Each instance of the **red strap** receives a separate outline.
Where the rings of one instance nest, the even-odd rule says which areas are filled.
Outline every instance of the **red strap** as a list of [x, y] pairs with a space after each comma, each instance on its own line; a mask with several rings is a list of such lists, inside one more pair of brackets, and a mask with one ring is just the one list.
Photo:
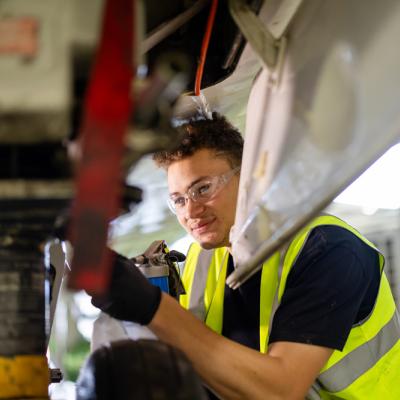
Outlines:
[[73, 211], [72, 240], [74, 247], [74, 257], [68, 285], [73, 288], [82, 288], [92, 292], [103, 293], [107, 286], [111, 270], [110, 252], [106, 249], [108, 222], [117, 215], [121, 194], [122, 175], [121, 170], [121, 163], [124, 135], [127, 129], [132, 109], [130, 91], [133, 74], [132, 50], [133, 38], [133, 0], [108, 0], [105, 7], [101, 38], [85, 101], [85, 106], [80, 135], [82, 142], [82, 161], [78, 171], [76, 200]]

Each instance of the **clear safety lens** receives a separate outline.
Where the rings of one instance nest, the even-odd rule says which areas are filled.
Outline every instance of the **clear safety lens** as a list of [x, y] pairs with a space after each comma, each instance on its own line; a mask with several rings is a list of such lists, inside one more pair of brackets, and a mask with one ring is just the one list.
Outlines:
[[168, 198], [168, 204], [172, 212], [179, 214], [183, 212], [186, 206], [188, 199], [190, 199], [195, 202], [205, 203], [213, 198], [221, 188], [225, 186], [229, 181], [240, 169], [240, 167], [237, 167], [224, 174], [219, 175], [211, 178], [208, 178], [196, 183], [188, 189], [187, 193], [183, 195], [175, 195]]

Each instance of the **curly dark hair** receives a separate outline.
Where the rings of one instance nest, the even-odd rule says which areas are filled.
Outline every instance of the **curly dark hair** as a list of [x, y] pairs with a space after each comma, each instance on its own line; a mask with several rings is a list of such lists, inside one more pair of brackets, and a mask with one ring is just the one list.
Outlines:
[[216, 156], [220, 156], [225, 158], [233, 168], [241, 164], [243, 149], [243, 139], [239, 131], [235, 128], [222, 116], [217, 113], [212, 113], [212, 119], [193, 120], [180, 126], [177, 128], [183, 136], [178, 146], [171, 150], [165, 150], [157, 152], [153, 155], [153, 159], [158, 167], [167, 169], [173, 161], [178, 161], [191, 156], [199, 150], [204, 149], [215, 150]]

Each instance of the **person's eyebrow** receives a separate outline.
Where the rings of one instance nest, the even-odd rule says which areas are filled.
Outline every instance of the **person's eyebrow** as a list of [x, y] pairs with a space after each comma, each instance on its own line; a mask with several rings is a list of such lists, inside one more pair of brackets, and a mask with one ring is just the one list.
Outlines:
[[[195, 180], [190, 183], [187, 187], [184, 193], [185, 193], [192, 187], [199, 182], [205, 179], [210, 179], [210, 176], [206, 175], [208, 176], [202, 176]], [[169, 194], [170, 197], [180, 195], [182, 194], [178, 192], [174, 192]]]

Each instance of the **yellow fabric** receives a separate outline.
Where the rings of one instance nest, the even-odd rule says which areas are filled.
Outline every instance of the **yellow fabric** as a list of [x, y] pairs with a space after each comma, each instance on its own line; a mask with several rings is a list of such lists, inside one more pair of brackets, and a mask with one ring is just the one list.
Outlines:
[[[389, 370], [391, 366], [398, 371], [400, 364], [400, 352], [399, 343], [394, 347], [371, 368], [357, 379], [343, 391], [332, 393], [324, 391], [320, 394], [323, 399], [338, 399], [342, 398], [351, 400], [372, 399], [400, 399], [400, 385], [395, 384], [400, 377]], [[334, 351], [326, 364], [321, 371], [322, 373], [338, 363], [354, 350], [376, 336], [382, 328], [392, 317], [396, 309], [388, 281], [383, 271], [384, 263], [384, 258], [378, 250], [380, 267], [382, 275], [380, 286], [376, 303], [370, 317], [360, 325], [353, 327], [342, 351]], [[291, 243], [286, 254], [281, 279], [279, 283], [279, 301], [284, 293], [287, 277], [309, 234], [314, 227], [324, 225], [334, 225], [342, 227], [350, 231], [372, 248], [377, 249], [370, 241], [365, 238], [355, 229], [337, 217], [329, 216], [321, 216], [314, 220], [299, 232]]]
[[280, 259], [280, 255], [278, 252], [273, 254], [263, 265], [262, 269], [260, 291], [260, 329], [259, 333], [260, 341], [260, 353], [266, 353], [268, 348], [268, 340], [270, 328], [269, 325], [273, 308], [274, 301], [278, 286], [278, 272]]
[[[218, 333], [222, 333], [224, 292], [228, 260], [228, 250], [225, 248], [218, 248], [214, 252], [208, 272], [207, 283], [204, 295], [204, 299], [206, 314], [206, 324], [213, 330]], [[278, 286], [278, 270], [280, 257], [279, 253], [275, 253], [272, 257], [263, 264], [261, 279], [260, 306], [260, 351], [265, 354], [268, 346], [269, 324], [276, 291]], [[189, 250], [182, 279], [187, 295], [180, 295], [180, 304], [188, 310], [195, 269], [201, 248], [196, 242]]]
[[208, 276], [205, 294], [205, 301], [206, 319], [205, 321], [208, 326], [216, 332], [220, 334], [222, 333], [223, 316], [223, 311], [224, 293], [226, 276], [229, 254], [227, 248], [218, 248], [214, 252], [209, 271]]
[[[369, 319], [359, 326], [353, 327], [351, 331], [343, 351], [335, 351], [330, 358], [328, 362], [321, 371], [322, 372], [326, 370], [339, 361], [352, 351], [367, 341], [373, 338], [385, 324], [389, 321], [393, 314], [395, 307], [394, 302], [386, 276], [382, 274], [378, 298], [372, 314]], [[298, 233], [295, 238], [291, 243], [286, 254], [281, 279], [279, 285], [279, 301], [281, 298], [285, 288], [287, 277], [310, 232], [314, 227], [324, 225], [334, 225], [342, 227], [350, 231], [372, 248], [377, 249], [369, 240], [365, 238], [355, 229], [337, 217], [328, 215], [322, 216], [315, 219]], [[380, 268], [382, 272], [384, 261], [383, 256], [379, 252]]]
[[[285, 288], [287, 277], [312, 229], [317, 226], [326, 225], [334, 225], [342, 227], [350, 231], [372, 248], [376, 249], [374, 245], [353, 228], [340, 219], [333, 216], [322, 216], [315, 219], [298, 233], [290, 244], [284, 258], [282, 273], [279, 281], [278, 275], [279, 263], [279, 253], [275, 254], [263, 264], [260, 288], [260, 352], [266, 352], [269, 333], [269, 326], [276, 292], [280, 303]], [[321, 392], [322, 399], [338, 399], [342, 398], [355, 400], [362, 399], [400, 399], [400, 385], [395, 383], [399, 379], [400, 353], [400, 346], [399, 342], [368, 371], [341, 392], [335, 393]], [[344, 357], [377, 335], [382, 328], [391, 318], [395, 311], [395, 306], [388, 281], [383, 271], [384, 257], [378, 252], [382, 276], [376, 304], [369, 318], [360, 325], [352, 328], [343, 351], [335, 351], [321, 371], [322, 373], [341, 361]], [[225, 248], [217, 249], [216, 250], [209, 269], [205, 295], [205, 300], [207, 315], [206, 324], [219, 334], [222, 330], [224, 292], [227, 264], [227, 252]], [[193, 276], [200, 250], [195, 250], [189, 257], [187, 263], [193, 263], [187, 273], [190, 281], [189, 289], [193, 283]], [[389, 382], [390, 388], [384, 386]], [[390, 369], [394, 366], [396, 372]]]
[[24, 398], [29, 397], [44, 398], [48, 398], [48, 387], [50, 379], [48, 366], [46, 357], [37, 355], [23, 355], [12, 357], [0, 357], [0, 398]]
[[[204, 297], [204, 302], [206, 317], [205, 324], [218, 333], [222, 333], [223, 311], [224, 289], [225, 285], [228, 257], [228, 252], [227, 248], [223, 247], [214, 250], [213, 254], [207, 275], [207, 282]], [[202, 249], [198, 243], [193, 243], [190, 247], [188, 252], [182, 277], [182, 281], [187, 294], [180, 296], [179, 301], [184, 308], [189, 309], [194, 277], [198, 258]]]
[[369, 400], [400, 400], [400, 371], [399, 367], [400, 363], [400, 338], [395, 346], [388, 352], [370, 369], [344, 390], [332, 394], [325, 391], [321, 393], [323, 399]]
[[185, 267], [182, 276], [182, 282], [186, 292], [186, 294], [180, 295], [179, 300], [180, 304], [186, 309], [189, 309], [190, 298], [193, 285], [193, 281], [197, 260], [201, 250], [201, 247], [197, 243], [193, 243], [190, 247], [186, 257]]
[[[279, 285], [279, 301], [281, 300], [285, 287], [287, 278], [291, 268], [294, 264], [303, 247], [304, 244], [312, 229], [318, 226], [327, 225], [333, 225], [342, 227], [350, 231], [367, 244], [377, 250], [375, 246], [370, 241], [365, 238], [355, 229], [337, 217], [329, 215], [324, 215], [314, 219], [299, 232], [292, 241], [289, 246], [285, 256], [284, 265], [281, 278]], [[383, 257], [379, 252], [380, 263], [381, 271], [383, 268]]]
[[342, 351], [334, 351], [326, 364], [321, 371], [321, 373], [325, 371], [338, 362], [354, 350], [364, 343], [370, 340], [378, 334], [380, 330], [392, 317], [395, 311], [395, 304], [390, 290], [390, 286], [385, 275], [383, 274], [381, 281], [377, 299], [373, 312], [369, 318], [362, 324], [358, 326], [354, 326], [351, 330], [345, 345]]

